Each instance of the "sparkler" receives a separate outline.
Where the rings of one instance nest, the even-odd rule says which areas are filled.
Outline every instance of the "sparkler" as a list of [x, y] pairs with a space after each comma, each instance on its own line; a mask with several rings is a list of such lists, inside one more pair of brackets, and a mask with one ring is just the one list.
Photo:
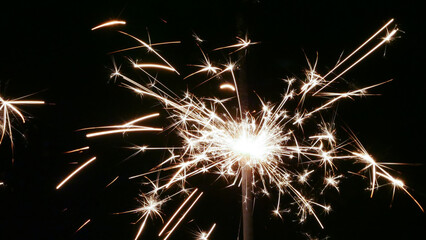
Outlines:
[[[95, 137], [110, 134], [146, 131], [173, 131], [183, 140], [176, 146], [140, 146], [137, 151], [156, 150], [161, 149], [169, 151], [170, 156], [147, 172], [131, 177], [131, 179], [144, 177], [151, 183], [152, 176], [158, 176], [151, 192], [141, 194], [141, 207], [127, 212], [140, 214], [140, 226], [135, 239], [140, 237], [149, 217], [161, 215], [161, 206], [175, 197], [188, 192], [186, 186], [192, 177], [203, 174], [216, 174], [227, 181], [230, 186], [242, 187], [243, 197], [251, 203], [251, 194], [277, 195], [277, 201], [272, 214], [281, 217], [282, 212], [282, 197], [286, 195], [291, 197], [298, 208], [298, 213], [301, 223], [311, 216], [324, 228], [317, 213], [321, 208], [326, 213], [332, 208], [313, 200], [315, 196], [305, 195], [303, 188], [309, 188], [312, 176], [321, 174], [322, 194], [329, 189], [339, 190], [339, 182], [344, 175], [337, 170], [339, 161], [353, 161], [364, 166], [358, 173], [369, 172], [371, 177], [370, 188], [372, 197], [376, 189], [380, 188], [379, 181], [390, 183], [393, 187], [393, 192], [399, 188], [408, 195], [423, 212], [422, 206], [409, 192], [401, 180], [391, 175], [386, 164], [374, 160], [353, 134], [349, 134], [351, 142], [337, 142], [335, 122], [321, 122], [318, 132], [307, 133], [304, 129], [339, 101], [347, 98], [368, 95], [367, 91], [382, 84], [380, 83], [344, 92], [326, 92], [330, 85], [336, 83], [341, 77], [364, 59], [393, 38], [398, 31], [396, 27], [389, 32], [383, 33], [393, 24], [393, 18], [327, 73], [322, 75], [316, 71], [316, 63], [306, 71], [306, 79], [299, 81], [292, 79], [287, 79], [282, 99], [276, 104], [265, 102], [259, 97], [260, 109], [255, 111], [243, 111], [239, 94], [236, 63], [230, 62], [224, 65], [214, 66], [202, 49], [204, 64], [194, 65], [200, 69], [183, 78], [188, 78], [197, 75], [208, 74], [202, 83], [227, 75], [233, 82], [220, 84], [220, 89], [233, 91], [237, 99], [225, 99], [198, 97], [188, 91], [181, 97], [170, 90], [147, 71], [162, 70], [179, 75], [178, 71], [148, 43], [128, 33], [119, 32], [137, 41], [140, 45], [131, 49], [142, 47], [155, 55], [159, 62], [138, 64], [132, 61], [132, 66], [143, 71], [151, 81], [150, 85], [145, 85], [125, 76], [116, 65], [112, 76], [123, 86], [137, 94], [157, 100], [167, 112], [171, 123], [167, 128], [136, 125], [146, 119], [160, 117], [159, 113], [150, 114], [120, 125], [84, 129], [93, 130], [86, 137]], [[202, 196], [196, 188], [185, 199], [171, 216], [158, 235], [167, 240]], [[250, 40], [237, 37], [238, 43], [213, 49], [215, 51], [232, 49], [232, 53], [245, 49], [254, 44]], [[307, 106], [306, 99], [313, 97], [324, 97], [328, 99], [315, 107]], [[81, 166], [58, 185], [58, 189], [75, 174], [95, 159], [93, 158]], [[200, 234], [197, 239], [208, 239], [217, 224], [213, 224], [209, 232]], [[371, 42], [381, 35], [385, 35], [379, 43], [371, 47]], [[165, 198], [160, 197], [163, 192], [175, 192]], [[291, 107], [290, 102], [295, 102], [296, 107]], [[365, 52], [356, 58], [358, 52]]]

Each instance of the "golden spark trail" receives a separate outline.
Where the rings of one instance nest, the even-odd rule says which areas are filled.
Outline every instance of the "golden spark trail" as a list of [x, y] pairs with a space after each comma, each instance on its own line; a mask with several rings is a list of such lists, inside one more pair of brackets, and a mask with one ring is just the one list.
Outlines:
[[78, 232], [83, 228], [89, 223], [91, 222], [91, 219], [89, 219], [79, 227], [75, 232]]
[[171, 68], [179, 75], [179, 72], [176, 71], [171, 64], [166, 61], [168, 60], [166, 60], [156, 51], [149, 45], [143, 41], [136, 37], [127, 33], [120, 31], [119, 32], [134, 39], [140, 43], [140, 44], [146, 48], [151, 52], [152, 52], [156, 55], [165, 63]]
[[225, 89], [233, 91], [236, 91], [235, 87], [231, 84], [225, 83], [226, 84], [221, 84], [220, 87], [220, 89]]
[[203, 232], [200, 232], [198, 235], [197, 240], [208, 240], [209, 237], [213, 231], [216, 226], [216, 224], [215, 222], [207, 233]]
[[176, 72], [176, 70], [174, 68], [158, 64], [134, 64], [134, 67], [137, 68], [154, 68], [166, 70]]
[[84, 147], [68, 151], [64, 152], [66, 154], [77, 152], [85, 151], [86, 150], [91, 149], [89, 148], [91, 147], [87, 146], [85, 147]]
[[216, 223], [214, 223], [207, 234], [206, 235], [205, 237], [206, 239], [207, 240], [208, 238], [211, 234], [216, 226]]
[[[141, 48], [145, 48], [145, 46], [133, 46], [135, 47], [131, 47], [118, 50], [111, 52], [108, 53], [111, 54], [127, 51]], [[167, 42], [153, 43], [150, 44], [151, 48], [152, 46], [156, 46], [172, 44], [179, 44], [182, 42], [180, 41], [171, 41]]]
[[106, 126], [100, 127], [85, 128], [80, 130], [101, 129], [112, 129], [110, 130], [100, 131], [87, 134], [86, 137], [88, 138], [100, 136], [105, 135], [120, 133], [134, 132], [147, 131], [163, 131], [163, 129], [161, 128], [145, 127], [147, 126], [132, 125], [134, 124], [144, 120], [159, 116], [159, 113], [153, 113], [130, 121], [121, 125]]
[[173, 220], [176, 216], [182, 209], [186, 204], [198, 190], [199, 189], [195, 189], [186, 199], [179, 207], [175, 212], [164, 226], [160, 232], [159, 232], [158, 236], [161, 236], [164, 231], [165, 231], [168, 226]]
[[163, 240], [167, 240], [169, 237], [180, 223], [185, 217], [196, 203], [203, 194], [202, 191], [198, 196], [185, 212], [177, 222], [172, 229], [171, 229]]
[[[129, 128], [127, 129], [123, 129], [111, 130], [99, 132], [88, 134], [86, 135], [88, 138], [95, 137], [99, 136], [112, 134], [119, 133], [136, 132], [147, 131], [163, 131], [163, 129], [161, 128], [142, 127], [136, 126], [138, 127], [129, 126]], [[112, 127], [123, 127], [121, 126], [109, 126]]]
[[117, 25], [125, 25], [126, 23], [125, 21], [119, 20], [113, 20], [109, 21], [94, 27], [91, 29], [92, 31], [95, 30], [106, 27]]
[[[344, 59], [341, 61], [332, 69], [326, 74], [322, 77], [325, 78], [330, 74], [333, 72], [349, 59], [366, 45], [372, 40], [376, 38], [376, 36], [388, 27], [394, 20], [395, 19], [391, 19], [381, 28], [374, 34], [362, 44], [355, 50]], [[312, 94], [315, 95], [315, 94], [316, 93]]]
[[56, 188], [57, 190], [59, 189], [68, 181], [76, 174], [84, 168], [95, 160], [96, 160], [96, 157], [94, 157], [92, 158], [87, 161], [82, 165], [79, 167], [65, 178], [63, 181], [58, 184]]
[[36, 101], [32, 101], [26, 100], [28, 101], [20, 100], [16, 101], [12, 100], [13, 101], [6, 101], [7, 103], [12, 104], [45, 104], [45, 102], [43, 101], [38, 100]]
[[237, 36], [236, 38], [238, 42], [237, 44], [221, 47], [213, 49], [213, 51], [221, 50], [231, 48], [236, 48], [238, 49], [230, 53], [231, 54], [235, 52], [239, 51], [246, 48], [251, 45], [257, 44], [257, 42], [252, 43], [251, 40], [247, 39], [247, 37], [244, 39], [241, 38]]
[[333, 82], [338, 79], [360, 62], [372, 53], [377, 49], [387, 42], [389, 42], [392, 37], [397, 33], [398, 29], [395, 29], [389, 33], [384, 39], [369, 51], [352, 64], [339, 74], [332, 79], [316, 92], [315, 91], [314, 95], [318, 93], [323, 89], [325, 88]]
[[119, 177], [118, 175], [117, 177], [116, 177], [109, 183], [104, 187], [107, 188], [115, 182]]

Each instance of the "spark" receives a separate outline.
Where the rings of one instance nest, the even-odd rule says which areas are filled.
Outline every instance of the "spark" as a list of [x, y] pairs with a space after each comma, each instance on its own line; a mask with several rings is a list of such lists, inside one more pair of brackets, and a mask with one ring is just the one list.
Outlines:
[[106, 22], [94, 27], [91, 29], [92, 31], [95, 30], [106, 27], [118, 25], [125, 25], [126, 23], [125, 21], [119, 20], [113, 20]]
[[194, 32], [192, 35], [192, 36], [195, 40], [196, 42], [201, 43], [205, 41], [206, 40], [204, 40], [201, 38]]
[[231, 84], [227, 83], [222, 84], [220, 85], [220, 89], [225, 89], [233, 91], [235, 91], [235, 87]]
[[209, 74], [215, 74], [221, 69], [217, 67], [214, 67], [208, 57], [200, 47], [200, 50], [203, 56], [204, 60], [204, 64], [202, 65], [192, 65], [201, 69], [197, 71], [190, 74], [183, 79], [186, 79], [190, 77], [203, 72], [207, 72]]
[[119, 133], [135, 132], [146, 131], [163, 131], [163, 129], [161, 128], [156, 128], [137, 125], [134, 125], [134, 124], [144, 120], [156, 117], [160, 116], [159, 115], [159, 113], [154, 113], [152, 114], [146, 115], [130, 121], [125, 123], [121, 125], [116, 125], [100, 127], [96, 127], [80, 129], [80, 130], [101, 129], [109, 129], [109, 130], [93, 132], [86, 135], [87, 138], [96, 137], [104, 135], [107, 135]]
[[157, 194], [153, 193], [155, 194], [147, 194], [149, 195], [141, 194], [140, 197], [141, 197], [140, 201], [142, 206], [139, 208], [123, 213], [136, 212], [141, 214], [141, 216], [138, 221], [142, 222], [136, 235], [135, 240], [137, 240], [140, 236], [146, 224], [146, 222], [149, 217], [156, 216], [160, 216], [160, 208], [162, 204], [166, 201], [165, 199], [161, 200], [159, 200]]
[[420, 203], [417, 201], [407, 189], [402, 180], [398, 179], [393, 176], [386, 170], [387, 166], [385, 165], [390, 165], [390, 163], [377, 162], [367, 151], [358, 139], [352, 132], [350, 135], [356, 145], [358, 150], [350, 152], [353, 156], [357, 158], [359, 162], [363, 163], [365, 166], [361, 171], [370, 170], [371, 178], [371, 182], [370, 184], [371, 188], [371, 192], [370, 197], [373, 197], [374, 192], [379, 186], [379, 177], [383, 178], [393, 185], [393, 196], [397, 188], [398, 188], [403, 190], [416, 204], [423, 213], [424, 210]]
[[201, 192], [194, 201], [188, 208], [177, 222], [172, 229], [171, 229], [163, 240], [167, 240], [176, 228], [181, 222], [193, 207], [199, 199], [203, 194], [202, 192]]
[[138, 38], [134, 36], [124, 32], [120, 31], [119, 32], [121, 33], [132, 38], [141, 44], [141, 46], [146, 48], [149, 52], [152, 52], [165, 63], [171, 68], [179, 75], [179, 71], [178, 73], [168, 61], [156, 51], [152, 48], [152, 45], [150, 45]]
[[240, 50], [248, 48], [251, 45], [258, 44], [258, 42], [251, 42], [251, 40], [247, 38], [247, 35], [244, 40], [243, 38], [237, 36], [236, 38], [238, 42], [238, 43], [231, 45], [217, 48], [212, 51], [214, 51], [226, 49], [231, 48], [237, 48], [235, 51], [231, 52], [231, 54], [235, 52], [240, 51]]
[[[344, 59], [341, 61], [332, 69], [326, 74], [322, 77], [325, 78], [330, 74], [332, 73], [344, 63], [348, 60], [355, 54], [362, 49], [372, 40], [376, 38], [378, 34], [379, 34], [387, 28], [394, 20], [395, 19], [391, 19], [375, 33], [368, 39], [364, 42], [356, 49]], [[320, 88], [319, 92], [321, 90]]]
[[[145, 131], [161, 131], [164, 129], [160, 128], [141, 127], [129, 127], [125, 129], [121, 129], [111, 130], [99, 132], [88, 134], [86, 135], [88, 138], [95, 137], [99, 136], [112, 134], [119, 133], [136, 132]], [[120, 126], [109, 126], [112, 128], [119, 128], [123, 126], [118, 125]]]
[[176, 71], [174, 68], [163, 65], [157, 64], [134, 64], [134, 67], [137, 68], [142, 68], [140, 69], [147, 68], [154, 68], [166, 70], [171, 71]]
[[83, 228], [89, 223], [91, 222], [91, 219], [89, 219], [81, 225], [76, 231], [77, 232], [78, 232]]
[[186, 199], [179, 207], [175, 212], [170, 218], [159, 233], [158, 236], [160, 237], [170, 224], [182, 209], [186, 204], [198, 190], [199, 189], [195, 189]]
[[[108, 53], [111, 54], [127, 51], [141, 48], [145, 48], [145, 46], [143, 45], [141, 46], [136, 46], [122, 49], [110, 52]], [[155, 46], [165, 45], [172, 44], [179, 44], [182, 42], [180, 41], [167, 41], [169, 42], [152, 43], [151, 43], [148, 45], [152, 47]]]
[[197, 234], [197, 238], [195, 239], [200, 240], [208, 240], [209, 237], [213, 231], [216, 226], [216, 223], [214, 223], [208, 232], [201, 232]]
[[56, 186], [57, 191], [59, 189], [75, 175], [95, 160], [96, 160], [96, 157], [94, 157], [90, 159], [83, 164], [70, 174], [62, 181]]
[[87, 150], [91, 149], [90, 148], [89, 146], [84, 146], [86, 147], [83, 147], [76, 149], [68, 151], [65, 152], [65, 154], [73, 153], [77, 152], [81, 152]]
[[119, 177], [118, 175], [117, 177], [116, 177], [109, 183], [104, 187], [107, 188], [115, 182]]
[[342, 175], [338, 175], [336, 176], [328, 176], [324, 178], [325, 185], [322, 191], [322, 194], [326, 188], [331, 187], [335, 188], [339, 193], [339, 185], [338, 185], [340, 181], [338, 180], [344, 176]]

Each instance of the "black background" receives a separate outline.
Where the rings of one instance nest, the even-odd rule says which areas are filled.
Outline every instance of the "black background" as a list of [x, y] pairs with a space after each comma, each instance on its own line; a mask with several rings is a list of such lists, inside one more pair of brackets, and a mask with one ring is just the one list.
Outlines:
[[[191, 36], [194, 32], [207, 41], [202, 45], [205, 50], [234, 43], [239, 30], [236, 23], [238, 16], [242, 16], [251, 39], [262, 43], [251, 47], [248, 56], [248, 87], [272, 102], [278, 102], [283, 86], [280, 79], [289, 76], [303, 77], [303, 71], [307, 66], [304, 53], [313, 61], [319, 52], [318, 72], [323, 73], [332, 68], [342, 51], [346, 53], [354, 49], [392, 17], [402, 31], [397, 39], [375, 53], [344, 76], [343, 89], [366, 86], [391, 79], [394, 81], [371, 91], [382, 95], [341, 102], [338, 109], [338, 123], [350, 127], [376, 159], [383, 162], [400, 162], [413, 164], [394, 167], [417, 199], [424, 205], [426, 201], [424, 153], [424, 135], [425, 45], [425, 20], [419, 2], [395, 1], [354, 2], [314, 1], [259, 1], [244, 5], [235, 1], [145, 1], [131, 2], [117, 1], [111, 2], [78, 4], [74, 2], [46, 3], [30, 3], [20, 2], [2, 5], [1, 17], [0, 92], [4, 98], [13, 98], [36, 92], [30, 99], [43, 99], [48, 103], [42, 106], [22, 107], [31, 116], [28, 122], [17, 126], [15, 136], [14, 164], [11, 163], [10, 143], [5, 139], [0, 148], [0, 180], [6, 184], [0, 188], [0, 239], [133, 239], [138, 227], [131, 224], [138, 216], [112, 214], [137, 207], [136, 197], [140, 187], [138, 181], [130, 181], [125, 178], [150, 167], [141, 163], [158, 161], [154, 155], [143, 155], [124, 161], [131, 151], [121, 148], [133, 144], [163, 144], [174, 139], [153, 134], [109, 137], [99, 140], [85, 140], [84, 133], [75, 131], [85, 127], [117, 124], [142, 114], [152, 112], [159, 108], [108, 81], [112, 64], [110, 51], [136, 45], [133, 41], [114, 31], [118, 29], [146, 39], [147, 27], [153, 42], [181, 40], [183, 44], [156, 48], [184, 75], [194, 70], [186, 65], [199, 61], [202, 57]], [[397, 191], [391, 208], [392, 190], [391, 186], [381, 188], [371, 200], [367, 191], [368, 181], [352, 177], [342, 180], [340, 195], [332, 192], [325, 198], [332, 203], [333, 211], [326, 216], [319, 216], [326, 228], [322, 230], [312, 218], [303, 224], [296, 223], [297, 217], [291, 214], [284, 215], [284, 221], [271, 217], [270, 213], [273, 200], [258, 198], [255, 213], [255, 239], [307, 239], [307, 233], [320, 238], [341, 239], [417, 239], [425, 234], [425, 216], [405, 193]], [[211, 239], [237, 239], [240, 218], [239, 191], [219, 183], [215, 191], [206, 191], [206, 195], [173, 237], [177, 239], [192, 239], [197, 227], [207, 230], [215, 221], [218, 225]], [[99, 158], [59, 191], [54, 187], [71, 171], [77, 167], [72, 162], [81, 163], [95, 155]], [[186, 81], [160, 74], [158, 78], [179, 93], [201, 79], [196, 78]], [[127, 20], [126, 27], [89, 31], [93, 26], [114, 18]], [[156, 219], [150, 222], [141, 239], [154, 239], [162, 221]], [[67, 155], [62, 152], [90, 144], [92, 150], [88, 153]], [[210, 83], [196, 93], [207, 94], [217, 85]], [[117, 175], [121, 177], [109, 188], [104, 187]], [[74, 232], [88, 219], [92, 220], [83, 230]], [[146, 56], [144, 49], [129, 54]], [[250, 101], [251, 108], [259, 107], [258, 101]], [[126, 62], [119, 56], [116, 60], [126, 66]], [[193, 181], [210, 182], [209, 177]], [[165, 122], [150, 122], [158, 126]], [[223, 60], [228, 56], [217, 54]], [[165, 210], [174, 208], [172, 203]]]

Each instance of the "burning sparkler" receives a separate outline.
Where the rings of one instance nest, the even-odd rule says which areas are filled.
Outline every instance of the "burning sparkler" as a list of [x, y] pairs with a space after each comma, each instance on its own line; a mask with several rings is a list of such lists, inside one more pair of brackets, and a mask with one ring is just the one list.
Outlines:
[[[163, 105], [172, 123], [165, 128], [138, 125], [145, 119], [161, 117], [159, 113], [149, 114], [120, 125], [84, 129], [95, 130], [87, 134], [88, 138], [111, 134], [146, 131], [173, 131], [183, 140], [176, 146], [140, 146], [137, 151], [156, 149], [168, 150], [171, 155], [147, 172], [132, 177], [130, 179], [144, 177], [152, 184], [151, 178], [156, 176], [157, 180], [151, 192], [141, 194], [141, 207], [127, 212], [139, 213], [141, 223], [135, 239], [140, 237], [149, 217], [161, 214], [161, 206], [166, 202], [181, 194], [189, 194], [186, 186], [192, 177], [202, 174], [216, 174], [221, 178], [226, 179], [231, 185], [240, 187], [247, 201], [251, 201], [248, 193], [272, 195], [278, 196], [273, 214], [280, 217], [283, 211], [281, 199], [285, 195], [290, 196], [298, 207], [298, 214], [302, 222], [310, 215], [323, 227], [317, 212], [320, 208], [325, 212], [330, 211], [330, 206], [318, 203], [311, 196], [305, 195], [301, 189], [309, 187], [309, 183], [314, 174], [323, 176], [320, 181], [324, 184], [320, 194], [330, 188], [339, 191], [339, 182], [344, 175], [337, 170], [338, 161], [354, 161], [364, 166], [359, 173], [369, 171], [371, 178], [371, 197], [379, 186], [379, 180], [392, 184], [394, 190], [401, 189], [410, 196], [423, 212], [420, 203], [410, 194], [402, 181], [391, 175], [383, 163], [378, 162], [371, 157], [355, 136], [351, 134], [352, 143], [339, 143], [336, 137], [336, 129], [333, 122], [324, 122], [320, 125], [319, 132], [308, 133], [303, 130], [306, 125], [314, 122], [316, 117], [343, 99], [367, 95], [367, 91], [382, 84], [380, 83], [344, 92], [326, 92], [329, 86], [336, 83], [343, 75], [384, 44], [390, 41], [399, 30], [395, 27], [389, 32], [383, 33], [393, 24], [393, 18], [326, 74], [322, 75], [316, 71], [316, 62], [306, 73], [306, 78], [300, 82], [294, 79], [287, 79], [287, 85], [282, 98], [276, 105], [259, 100], [262, 107], [257, 111], [246, 111], [242, 108], [239, 93], [236, 63], [231, 62], [224, 65], [214, 65], [203, 51], [204, 64], [194, 66], [201, 68], [183, 78], [207, 74], [202, 83], [226, 75], [232, 79], [232, 83], [222, 83], [219, 89], [230, 90], [235, 93], [236, 99], [201, 98], [188, 91], [181, 97], [172, 92], [148, 71], [163, 70], [179, 75], [178, 71], [148, 43], [128, 33], [119, 32], [137, 41], [143, 48], [157, 57], [159, 62], [142, 64], [131, 61], [132, 65], [146, 73], [151, 82], [147, 86], [128, 77], [116, 66], [111, 77], [115, 78], [125, 87], [139, 95], [153, 98]], [[167, 240], [202, 196], [196, 187], [191, 192], [173, 213], [158, 235]], [[229, 46], [214, 48], [215, 51], [232, 49], [230, 54], [247, 48], [253, 44], [250, 40], [237, 37], [238, 43]], [[320, 96], [328, 99], [314, 108], [306, 105], [305, 99]], [[76, 170], [58, 185], [58, 189], [75, 174], [96, 158], [92, 158]], [[213, 224], [209, 231], [200, 234], [197, 239], [208, 239], [217, 224]], [[381, 35], [385, 35], [382, 41], [371, 47], [371, 42]], [[163, 192], [175, 192], [165, 198], [160, 198]], [[355, 58], [358, 52], [362, 52], [361, 57]], [[292, 109], [290, 102], [297, 102]]]

